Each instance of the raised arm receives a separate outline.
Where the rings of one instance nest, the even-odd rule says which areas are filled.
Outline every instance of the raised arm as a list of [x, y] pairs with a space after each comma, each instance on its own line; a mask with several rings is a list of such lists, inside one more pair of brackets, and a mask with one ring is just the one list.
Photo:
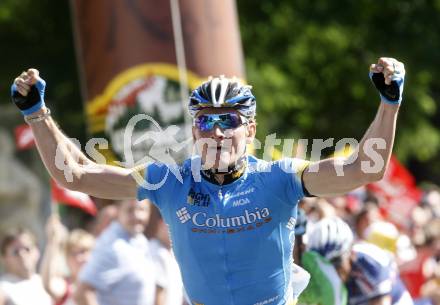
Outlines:
[[80, 282], [74, 294], [74, 298], [75, 302], [79, 305], [99, 305], [98, 301], [97, 300], [97, 296], [95, 288], [85, 283], [81, 282]]
[[46, 225], [46, 238], [47, 240], [40, 268], [40, 272], [45, 289], [56, 303], [60, 301], [66, 293], [68, 288], [66, 280], [63, 278], [59, 269], [59, 258], [62, 254], [61, 250], [63, 241], [67, 238], [67, 231], [58, 218], [58, 216], [53, 214], [49, 218]]
[[376, 116], [351, 157], [341, 158], [332, 158], [320, 161], [310, 165], [305, 171], [303, 175], [304, 187], [312, 194], [318, 196], [331, 196], [346, 193], [363, 185], [380, 180], [383, 176], [387, 167], [392, 151], [394, 141], [397, 117], [402, 97], [403, 85], [404, 77], [405, 73], [403, 64], [392, 58], [380, 58], [376, 64], [371, 65], [370, 70], [370, 76], [374, 84], [380, 93], [381, 98], [381, 102]]
[[100, 198], [119, 199], [136, 198], [137, 183], [133, 176], [134, 169], [129, 169], [106, 165], [98, 164], [89, 159], [64, 135], [50, 115], [49, 109], [44, 105], [44, 96], [45, 82], [39, 76], [39, 72], [34, 69], [29, 69], [14, 80], [12, 88], [12, 96], [15, 103], [20, 109], [33, 132], [39, 153], [50, 175], [61, 185], [72, 190], [80, 191]]

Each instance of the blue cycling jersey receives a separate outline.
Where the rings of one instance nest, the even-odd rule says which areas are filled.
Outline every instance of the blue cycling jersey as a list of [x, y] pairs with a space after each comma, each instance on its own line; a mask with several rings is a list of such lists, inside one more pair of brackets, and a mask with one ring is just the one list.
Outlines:
[[156, 162], [146, 167], [146, 180], [151, 186], [147, 188], [139, 187], [138, 200], [149, 198], [159, 209], [169, 227], [174, 252], [180, 267], [186, 291], [193, 304], [216, 305], [235, 304], [239, 305], [272, 304], [287, 304], [291, 297], [290, 292], [292, 257], [292, 250], [294, 242], [294, 230], [297, 212], [297, 202], [304, 196], [301, 181], [297, 176], [307, 163], [303, 160], [295, 159], [285, 159], [274, 162], [267, 162], [248, 156], [248, 164], [242, 176], [231, 183], [223, 186], [211, 183], [201, 177], [199, 170], [194, 170], [195, 158], [187, 160], [180, 166], [171, 167]]

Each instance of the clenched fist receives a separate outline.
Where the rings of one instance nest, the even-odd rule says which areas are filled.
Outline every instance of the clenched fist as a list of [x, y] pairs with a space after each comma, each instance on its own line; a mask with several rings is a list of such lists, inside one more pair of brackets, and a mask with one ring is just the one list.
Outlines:
[[39, 77], [39, 71], [35, 69], [29, 69], [21, 73], [14, 81], [11, 87], [11, 96], [13, 101], [21, 111], [23, 115], [30, 115], [38, 111], [44, 107], [44, 96], [46, 83], [43, 79]]

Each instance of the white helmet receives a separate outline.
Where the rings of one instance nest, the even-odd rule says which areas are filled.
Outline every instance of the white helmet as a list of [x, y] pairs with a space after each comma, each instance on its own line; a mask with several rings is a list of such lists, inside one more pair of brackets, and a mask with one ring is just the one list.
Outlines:
[[229, 79], [223, 76], [211, 78], [202, 84], [192, 92], [189, 100], [188, 109], [191, 116], [195, 118], [197, 112], [205, 108], [216, 107], [227, 107], [234, 108], [244, 116], [248, 118], [254, 117], [256, 113], [256, 100], [251, 90], [251, 86], [244, 85], [236, 78]]
[[329, 260], [339, 257], [350, 250], [353, 242], [353, 234], [351, 229], [346, 222], [337, 217], [324, 218], [312, 226], [312, 230], [308, 236], [307, 249], [318, 253]]

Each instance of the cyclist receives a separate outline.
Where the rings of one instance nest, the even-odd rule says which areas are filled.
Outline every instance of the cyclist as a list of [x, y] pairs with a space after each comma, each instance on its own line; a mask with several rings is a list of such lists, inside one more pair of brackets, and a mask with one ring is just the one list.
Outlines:
[[[344, 159], [328, 159], [310, 164], [303, 160], [287, 158], [274, 162], [267, 162], [246, 154], [246, 144], [254, 140], [256, 129], [256, 100], [250, 88], [233, 79], [222, 77], [213, 78], [200, 85], [190, 96], [189, 111], [193, 119], [192, 133], [198, 155], [187, 160], [181, 165], [166, 165], [158, 162], [130, 169], [98, 164], [89, 159], [61, 132], [44, 103], [44, 82], [35, 69], [28, 70], [15, 79], [12, 89], [13, 100], [20, 109], [33, 130], [39, 152], [51, 176], [63, 186], [101, 198], [120, 199], [132, 198], [149, 199], [157, 206], [169, 227], [175, 255], [180, 267], [186, 292], [193, 304], [288, 304], [292, 298], [291, 278], [293, 237], [298, 199], [308, 195], [323, 196], [345, 193], [367, 183], [381, 179], [391, 154], [398, 111], [402, 97], [404, 74], [404, 65], [393, 58], [381, 58], [369, 68], [371, 80], [380, 93], [381, 102], [376, 116], [360, 143], [356, 160]], [[375, 152], [383, 161], [377, 170], [365, 171], [365, 164], [374, 164], [367, 149], [379, 138], [386, 147]], [[335, 170], [335, 164], [344, 168], [344, 176]], [[146, 179], [138, 179], [141, 172]]]
[[[397, 266], [392, 258], [391, 254], [370, 243], [362, 242], [353, 245], [353, 234], [351, 228], [344, 221], [337, 217], [323, 219], [316, 223], [308, 237], [307, 251], [303, 257], [303, 266], [310, 272], [312, 277], [311, 282], [302, 295], [307, 304], [332, 304], [367, 305], [384, 305], [389, 304], [412, 305], [413, 301], [398, 274]], [[313, 295], [319, 293], [319, 296]]]

